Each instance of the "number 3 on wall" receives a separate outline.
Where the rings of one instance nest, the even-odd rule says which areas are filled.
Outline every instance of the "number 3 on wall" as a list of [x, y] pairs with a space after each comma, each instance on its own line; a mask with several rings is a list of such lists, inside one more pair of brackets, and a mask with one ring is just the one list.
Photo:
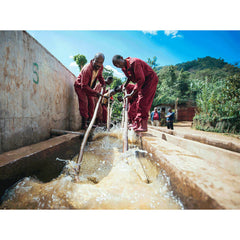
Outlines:
[[37, 74], [38, 68], [39, 68], [37, 63], [33, 63], [33, 73], [36, 74], [37, 79], [36, 81], [33, 77], [33, 82], [37, 84], [39, 83], [39, 79], [38, 72]]

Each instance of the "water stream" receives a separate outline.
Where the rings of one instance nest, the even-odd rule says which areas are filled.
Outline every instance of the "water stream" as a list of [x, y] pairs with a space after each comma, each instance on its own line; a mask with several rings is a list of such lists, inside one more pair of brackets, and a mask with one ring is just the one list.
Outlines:
[[15, 184], [12, 188], [8, 190], [0, 207], [2, 209], [183, 209], [182, 203], [170, 190], [169, 180], [164, 172], [151, 158], [151, 153], [141, 150], [136, 143], [137, 139], [134, 132], [129, 132], [130, 149], [125, 153], [121, 152], [123, 147], [120, 129], [116, 128], [107, 133], [97, 129], [92, 141], [88, 142], [84, 152], [83, 160], [81, 166], [79, 177], [76, 176], [76, 164], [77, 156], [73, 159], [68, 161], [61, 175], [49, 182], [44, 183], [33, 177], [27, 177]]

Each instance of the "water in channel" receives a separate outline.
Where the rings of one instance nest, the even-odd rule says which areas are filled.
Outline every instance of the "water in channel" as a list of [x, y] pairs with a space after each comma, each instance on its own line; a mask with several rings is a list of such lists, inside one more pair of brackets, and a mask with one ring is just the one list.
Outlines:
[[92, 140], [85, 147], [83, 159], [81, 166], [79, 177], [76, 176], [76, 166], [77, 156], [67, 163], [61, 175], [49, 182], [44, 183], [35, 178], [29, 177], [24, 178], [8, 190], [0, 207], [2, 209], [183, 209], [182, 203], [170, 190], [169, 180], [165, 173], [160, 168], [151, 158], [151, 154], [139, 149], [136, 143], [137, 139], [133, 131], [129, 132], [130, 149], [125, 153], [122, 152], [123, 145], [121, 131], [119, 128], [114, 128], [109, 133], [96, 129]]

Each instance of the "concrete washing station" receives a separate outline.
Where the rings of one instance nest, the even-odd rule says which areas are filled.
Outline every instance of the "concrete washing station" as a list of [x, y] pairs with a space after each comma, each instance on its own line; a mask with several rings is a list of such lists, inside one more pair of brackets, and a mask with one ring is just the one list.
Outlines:
[[[78, 154], [84, 132], [70, 133], [79, 129], [81, 120], [78, 111], [78, 104], [73, 87], [74, 75], [67, 69], [39, 43], [27, 33], [23, 31], [1, 31], [0, 36], [0, 52], [1, 56], [0, 67], [1, 102], [0, 107], [0, 127], [1, 131], [0, 140], [0, 198], [7, 189], [22, 179], [31, 176], [44, 183], [48, 183], [59, 176], [66, 165], [66, 161], [59, 161], [55, 159], [71, 159]], [[152, 156], [149, 161], [145, 161], [141, 166], [149, 177], [153, 172], [158, 175], [162, 170], [167, 177], [170, 190], [179, 202], [181, 209], [240, 209], [240, 153], [239, 146], [227, 143], [219, 142], [212, 139], [204, 139], [200, 136], [182, 135], [170, 130], [162, 131], [154, 127], [149, 127], [149, 131], [137, 137], [137, 145]], [[113, 163], [101, 179], [92, 182], [91, 188], [104, 182], [115, 170]], [[56, 136], [53, 129], [69, 130], [64, 135]], [[120, 209], [128, 209], [127, 202]], [[110, 207], [118, 210], [118, 205]], [[138, 178], [144, 181], [144, 176]], [[117, 139], [119, 136], [110, 136]], [[134, 209], [132, 204], [129, 209]], [[139, 205], [138, 210], [144, 205]]]

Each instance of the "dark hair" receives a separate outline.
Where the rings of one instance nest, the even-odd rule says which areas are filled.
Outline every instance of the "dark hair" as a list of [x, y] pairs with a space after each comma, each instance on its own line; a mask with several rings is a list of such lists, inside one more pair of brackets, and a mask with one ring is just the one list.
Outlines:
[[121, 55], [114, 55], [112, 59], [112, 62], [115, 62], [120, 59], [123, 58]]

